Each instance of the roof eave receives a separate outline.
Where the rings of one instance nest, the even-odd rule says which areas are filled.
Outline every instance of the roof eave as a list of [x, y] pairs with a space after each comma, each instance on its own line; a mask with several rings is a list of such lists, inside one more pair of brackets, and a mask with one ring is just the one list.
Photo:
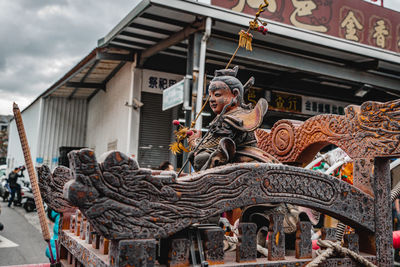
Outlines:
[[[108, 34], [98, 42], [100, 48], [105, 46], [119, 33], [146, 9], [152, 5], [164, 7], [191, 14], [201, 16], [210, 17], [217, 20], [240, 26], [247, 27], [250, 20], [254, 17], [247, 14], [237, 12], [224, 8], [187, 0], [143, 0]], [[400, 59], [400, 54], [387, 50], [351, 41], [321, 33], [299, 28], [289, 25], [270, 20], [264, 19], [268, 22], [269, 33], [283, 36], [287, 38], [300, 40], [305, 42], [343, 51], [370, 57], [397, 64]]]
[[108, 45], [111, 40], [123, 30], [126, 25], [128, 25], [138, 16], [146, 9], [151, 6], [150, 0], [143, 0], [137, 4], [132, 11], [121, 20], [106, 36], [98, 40], [98, 47], [103, 47]]

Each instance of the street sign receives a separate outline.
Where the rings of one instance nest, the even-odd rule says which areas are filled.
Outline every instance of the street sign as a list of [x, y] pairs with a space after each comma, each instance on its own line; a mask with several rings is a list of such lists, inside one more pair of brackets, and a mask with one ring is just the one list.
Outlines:
[[162, 110], [164, 111], [171, 108], [181, 104], [184, 102], [184, 80], [181, 80], [181, 81], [175, 84], [164, 90], [163, 91]]

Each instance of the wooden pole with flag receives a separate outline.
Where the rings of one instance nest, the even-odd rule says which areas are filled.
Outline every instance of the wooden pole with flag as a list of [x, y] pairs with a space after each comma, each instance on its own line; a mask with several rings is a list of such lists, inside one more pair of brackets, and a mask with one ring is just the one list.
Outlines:
[[[43, 237], [45, 241], [49, 244], [50, 253], [52, 254], [50, 243], [50, 238], [51, 238], [44, 208], [41, 195], [39, 190], [38, 181], [34, 168], [30, 151], [24, 127], [20, 110], [17, 104], [13, 102], [13, 111], [20, 140], [22, 148], [26, 166], [31, 184], [35, 202], [36, 205]], [[51, 257], [52, 264], [55, 258]]]

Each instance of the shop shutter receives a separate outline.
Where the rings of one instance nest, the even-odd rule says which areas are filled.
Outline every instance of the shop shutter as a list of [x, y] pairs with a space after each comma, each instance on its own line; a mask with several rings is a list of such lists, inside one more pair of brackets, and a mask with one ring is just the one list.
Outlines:
[[169, 145], [171, 141], [172, 119], [172, 108], [166, 111], [162, 111], [162, 95], [158, 94], [144, 93], [143, 91], [141, 101], [144, 105], [141, 108], [140, 130], [139, 143], [139, 151], [138, 160], [140, 167], [151, 168], [155, 168], [159, 166], [162, 161], [169, 160]]

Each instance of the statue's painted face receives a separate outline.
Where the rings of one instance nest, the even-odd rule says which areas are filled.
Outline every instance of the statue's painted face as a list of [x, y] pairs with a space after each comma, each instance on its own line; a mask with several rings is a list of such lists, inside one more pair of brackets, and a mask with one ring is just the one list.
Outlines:
[[[225, 105], [229, 104], [235, 96], [235, 95], [225, 83], [220, 81], [215, 81], [210, 83], [209, 90], [210, 98], [209, 102], [211, 108], [215, 114], [220, 114], [222, 111]], [[237, 107], [237, 103], [231, 107], [228, 108], [227, 111], [231, 110]]]

